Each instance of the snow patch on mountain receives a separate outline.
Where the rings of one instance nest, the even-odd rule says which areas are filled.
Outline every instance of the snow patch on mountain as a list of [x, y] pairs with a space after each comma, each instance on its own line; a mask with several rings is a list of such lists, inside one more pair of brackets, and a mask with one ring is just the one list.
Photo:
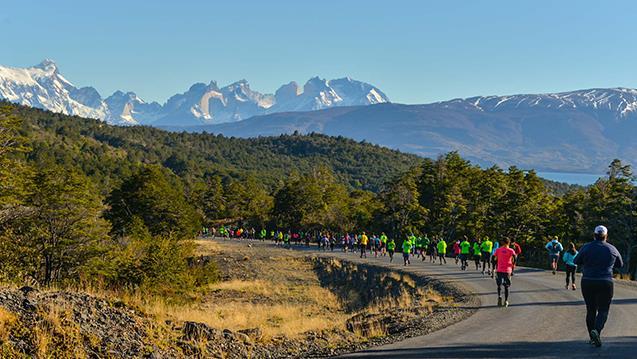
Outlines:
[[610, 89], [591, 89], [559, 93], [537, 94], [526, 94], [507, 96], [490, 96], [474, 97], [463, 100], [455, 100], [469, 103], [483, 111], [493, 111], [526, 108], [543, 108], [584, 109], [605, 110], [611, 112], [617, 113], [619, 117], [624, 118], [637, 113], [637, 90], [625, 88], [614, 88]]

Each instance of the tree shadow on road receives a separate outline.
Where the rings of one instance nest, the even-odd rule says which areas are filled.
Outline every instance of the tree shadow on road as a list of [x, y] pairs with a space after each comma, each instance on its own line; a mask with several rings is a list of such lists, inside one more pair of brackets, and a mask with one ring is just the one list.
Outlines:
[[[584, 306], [585, 304], [583, 300], [565, 301], [549, 301], [539, 302], [517, 303], [512, 303], [508, 306], [513, 307], [542, 306], [556, 307], [565, 306]], [[637, 304], [637, 298], [628, 298], [624, 299], [613, 299], [611, 306], [618, 305]], [[497, 308], [501, 308], [496, 305], [484, 305], [480, 306], [459, 306], [456, 308], [467, 309], [478, 309]], [[637, 347], [636, 349], [636, 353], [635, 357], [637, 358]], [[507, 310], [504, 307], [503, 310]]]
[[421, 358], [587, 358], [591, 357], [600, 358], [635, 358], [637, 345], [637, 337], [632, 336], [611, 338], [604, 342], [604, 346], [600, 348], [593, 347], [584, 340], [555, 342], [514, 342], [502, 344], [489, 344], [471, 343], [460, 346], [449, 346], [426, 348], [386, 349], [370, 350], [348, 355], [347, 358], [398, 358], [402, 359]]
[[[533, 293], [554, 292], [564, 292], [564, 288], [550, 288], [548, 289], [543, 289], [521, 290], [512, 290], [511, 292], [516, 294], [521, 293]], [[496, 295], [498, 290], [494, 289], [493, 291], [487, 292], [473, 292], [468, 295], [475, 296], [483, 296]]]

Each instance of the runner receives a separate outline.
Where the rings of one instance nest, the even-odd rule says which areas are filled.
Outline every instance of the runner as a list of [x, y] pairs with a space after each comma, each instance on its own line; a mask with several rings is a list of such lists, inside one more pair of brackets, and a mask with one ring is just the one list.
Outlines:
[[473, 244], [473, 259], [475, 263], [476, 272], [480, 269], [481, 255], [481, 251], [480, 246], [481, 248], [481, 243], [480, 239], [476, 239]]
[[415, 253], [416, 257], [420, 256], [425, 257], [424, 242], [423, 237], [419, 236], [415, 238], [415, 249], [416, 247]]
[[[509, 294], [509, 288], [511, 285], [511, 275], [516, 258], [514, 249], [509, 248], [510, 241], [508, 238], [501, 241], [501, 245], [495, 252], [493, 257], [497, 265], [497, 269], [496, 280], [498, 296], [498, 307], [504, 306], [508, 308], [509, 304], [508, 300]], [[505, 294], [504, 303], [502, 302], [501, 289], [503, 285]]]
[[438, 256], [440, 263], [440, 265], [442, 265], [444, 260], [444, 264], [446, 264], [446, 258], [445, 258], [447, 247], [447, 243], [443, 240], [445, 239], [440, 239], [438, 243], [437, 244], [437, 248]]
[[363, 257], [367, 258], [366, 253], [367, 246], [369, 241], [367, 236], [364, 231], [362, 233], [360, 236], [360, 241], [359, 239], [360, 247], [360, 258], [364, 258]]
[[460, 259], [461, 250], [460, 247], [460, 240], [456, 240], [453, 245], [453, 250], [452, 248], [454, 258], [455, 260], [455, 264], [457, 265]]
[[416, 236], [412, 233], [408, 236], [409, 243], [410, 243], [412, 247], [411, 249], [411, 253], [416, 253], [416, 240], [417, 240]]
[[[575, 277], [577, 266], [574, 262], [574, 260], [578, 253], [575, 246], [574, 242], [569, 242], [568, 246], [568, 250], [563, 253], [562, 259], [566, 266], [566, 283], [565, 288], [569, 290], [569, 286], [572, 290], [576, 290]], [[572, 283], [570, 286], [570, 279], [572, 279]]]
[[481, 248], [480, 246], [481, 252], [482, 268], [482, 272], [483, 276], [485, 274], [485, 270], [487, 270], [489, 275], [491, 274], [491, 270], [490, 266], [491, 260], [491, 254], [493, 247], [493, 242], [490, 241], [489, 237], [485, 237], [485, 239], [481, 244]]
[[545, 247], [549, 253], [549, 259], [552, 270], [553, 275], [555, 275], [558, 266], [558, 262], [560, 254], [563, 250], [563, 246], [559, 241], [556, 235]]
[[499, 241], [495, 241], [493, 245], [494, 248], [492, 249], [491, 256], [491, 267], [490, 274], [493, 279], [495, 277], [497, 262], [496, 264], [496, 259], [494, 256], [494, 255], [496, 251], [499, 247], [500, 246], [500, 242]]
[[466, 236], [464, 236], [464, 240], [460, 243], [460, 254], [461, 266], [461, 270], [465, 271], [468, 267], [468, 260], [470, 253], [471, 249], [471, 245]]
[[510, 248], [514, 250], [516, 254], [516, 263], [514, 263], [513, 268], [511, 275], [514, 276], [515, 267], [520, 260], [520, 256], [522, 252], [522, 249], [520, 245], [513, 239], [510, 245]]
[[381, 250], [381, 241], [379, 236], [375, 235], [373, 235], [372, 240], [373, 240], [374, 252], [374, 257], [377, 258]]
[[434, 263], [437, 255], [436, 251], [437, 247], [437, 242], [436, 244], [435, 236], [430, 242], [428, 247], [428, 251], [430, 262], [430, 263]]
[[583, 297], [585, 301], [587, 310], [586, 323], [592, 344], [599, 348], [602, 345], [601, 334], [607, 320], [610, 306], [612, 301], [614, 285], [613, 284], [613, 269], [620, 269], [623, 265], [622, 257], [615, 247], [607, 242], [608, 234], [608, 229], [604, 226], [600, 225], [595, 228], [594, 233], [594, 240], [588, 243], [582, 247], [578, 255], [575, 257], [574, 264], [583, 267], [583, 274], [581, 282], [581, 288]]
[[422, 241], [423, 251], [423, 252], [421, 255], [422, 262], [423, 261], [425, 261], [426, 256], [430, 249], [431, 242], [429, 238], [428, 238], [426, 234], [425, 233]]
[[393, 238], [391, 239], [389, 239], [387, 243], [387, 250], [389, 255], [390, 261], [391, 262], [393, 261], [394, 251], [395, 253], [396, 244]]
[[404, 266], [406, 266], [410, 264], [410, 254], [412, 250], [412, 246], [413, 246], [410, 239], [408, 238], [404, 240], [402, 245], [403, 253]]
[[382, 249], [381, 250], [382, 255], [384, 256], [386, 255], [388, 238], [387, 237], [384, 232], [382, 232], [380, 237]]

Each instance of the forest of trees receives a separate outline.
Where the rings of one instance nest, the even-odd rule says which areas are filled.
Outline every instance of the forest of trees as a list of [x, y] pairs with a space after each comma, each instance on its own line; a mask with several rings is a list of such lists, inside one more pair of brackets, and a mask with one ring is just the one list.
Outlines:
[[625, 274], [635, 275], [637, 195], [630, 168], [617, 160], [609, 164], [609, 176], [586, 188], [548, 185], [532, 171], [477, 167], [453, 152], [436, 159], [424, 159], [364, 143], [320, 135], [295, 135], [244, 140], [206, 134], [171, 133], [146, 127], [117, 127], [94, 121], [0, 103], [0, 262], [0, 280], [45, 285], [95, 281], [111, 287], [146, 288], [164, 293], [179, 293], [216, 279], [214, 265], [193, 267], [188, 263], [194, 252], [190, 241], [203, 226], [227, 223], [259, 228], [347, 231], [384, 231], [398, 239], [410, 233], [427, 233], [451, 240], [463, 237], [516, 237], [530, 254], [542, 247], [550, 235], [580, 244], [591, 239], [592, 227], [603, 223], [610, 229], [610, 238], [626, 258]]

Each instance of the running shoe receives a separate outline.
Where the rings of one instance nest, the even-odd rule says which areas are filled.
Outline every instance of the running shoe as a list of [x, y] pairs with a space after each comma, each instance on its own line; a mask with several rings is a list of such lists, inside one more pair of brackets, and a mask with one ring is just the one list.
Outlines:
[[565, 287], [567, 289], [569, 289], [569, 284], [566, 284]]
[[504, 306], [504, 307], [508, 307], [509, 306], [509, 302], [507, 301], [505, 301]]
[[602, 345], [601, 339], [600, 335], [598, 331], [594, 329], [595, 330], [591, 330], [590, 334], [591, 338], [591, 343], [596, 347], [601, 347]]
[[503, 301], [502, 297], [498, 297], [498, 301], [497, 303], [498, 307], [502, 307], [503, 303]]
[[576, 290], [576, 286], [573, 282], [571, 289], [574, 291]]

